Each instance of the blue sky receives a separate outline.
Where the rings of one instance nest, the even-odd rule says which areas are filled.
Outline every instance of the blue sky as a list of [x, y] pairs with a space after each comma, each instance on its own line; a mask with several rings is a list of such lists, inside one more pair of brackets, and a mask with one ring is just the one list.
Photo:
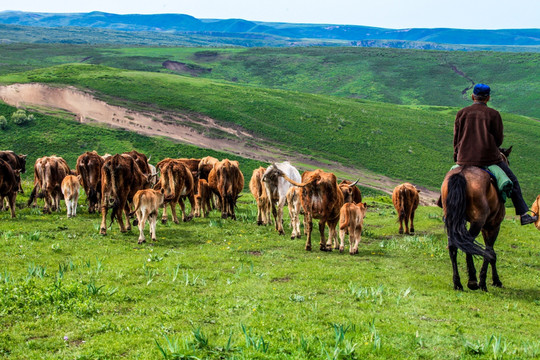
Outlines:
[[149, 0], [95, 0], [89, 1], [69, 0], [20, 0], [6, 4], [0, 10], [17, 10], [39, 12], [78, 12], [101, 11], [122, 14], [135, 14], [178, 13], [187, 14], [200, 18], [215, 18], [219, 19], [238, 18], [261, 21], [282, 22], [365, 25], [397, 29], [416, 27], [434, 28], [439, 27], [477, 29], [540, 28], [540, 0], [522, 0], [518, 1], [502, 0], [481, 1], [477, 0], [453, 0], [445, 1], [423, 0], [336, 0], [332, 1], [308, 0], [181, 0], [174, 1]]

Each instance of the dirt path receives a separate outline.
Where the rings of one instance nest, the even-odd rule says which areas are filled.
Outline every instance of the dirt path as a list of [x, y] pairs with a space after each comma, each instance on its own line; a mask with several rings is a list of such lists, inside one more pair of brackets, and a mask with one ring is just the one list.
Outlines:
[[[303, 170], [307, 169], [306, 164], [312, 168], [320, 168], [324, 170], [335, 172], [339, 178], [360, 179], [359, 184], [389, 193], [401, 182], [363, 169], [345, 167], [337, 163], [329, 164], [318, 162], [299, 153], [289, 154], [269, 145], [264, 139], [256, 138], [243, 129], [225, 127], [208, 117], [199, 115], [192, 117], [170, 112], [135, 112], [121, 107], [110, 105], [95, 98], [90, 94], [71, 87], [63, 88], [50, 87], [42, 84], [16, 84], [7, 86], [0, 86], [0, 99], [11, 106], [27, 108], [46, 113], [60, 109], [71, 113], [78, 122], [85, 123], [104, 123], [113, 127], [125, 129], [149, 136], [162, 136], [203, 148], [208, 148], [266, 162], [271, 162], [289, 160]], [[420, 187], [422, 205], [433, 205], [438, 197], [438, 193]], [[228, 134], [226, 137], [216, 138], [206, 135], [211, 132], [205, 130], [217, 131]]]

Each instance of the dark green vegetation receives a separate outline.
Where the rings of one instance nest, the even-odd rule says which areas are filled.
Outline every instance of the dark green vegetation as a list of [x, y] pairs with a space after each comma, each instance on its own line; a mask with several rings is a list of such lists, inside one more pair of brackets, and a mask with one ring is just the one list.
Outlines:
[[[3, 76], [0, 80], [4, 82], [37, 82], [62, 85], [70, 85], [95, 90], [105, 101], [133, 109], [163, 109], [186, 114], [201, 113], [224, 123], [238, 125], [252, 133], [286, 150], [307, 154], [320, 161], [324, 159], [357, 168], [366, 168], [376, 173], [413, 182], [420, 185], [438, 188], [444, 175], [452, 164], [452, 133], [455, 108], [416, 106], [399, 106], [362, 100], [252, 87], [198, 78], [117, 69], [101, 66], [77, 64], [60, 66]], [[540, 173], [540, 165], [535, 159], [539, 149], [540, 125], [538, 121], [514, 115], [504, 114], [506, 139], [517, 147], [512, 159], [512, 166], [518, 174], [528, 202], [532, 202], [538, 191], [534, 186]]]
[[[246, 193], [239, 201], [238, 221], [221, 220], [215, 210], [208, 219], [196, 219], [189, 223], [157, 225], [157, 244], [137, 246], [137, 230], [121, 235], [115, 223], [105, 237], [98, 235], [99, 217], [87, 215], [85, 207], [80, 205], [77, 218], [67, 220], [65, 213], [44, 215], [37, 209], [17, 209], [17, 219], [10, 219], [7, 212], [0, 213], [0, 250], [3, 260], [0, 269], [0, 354], [12, 359], [51, 358], [74, 359], [159, 358], [304, 359], [355, 359], [378, 358], [439, 359], [532, 359], [540, 357], [540, 300], [538, 231], [533, 227], [522, 228], [511, 218], [505, 221], [497, 245], [499, 270], [504, 289], [489, 287], [489, 293], [453, 290], [440, 208], [420, 207], [416, 219], [417, 236], [397, 236], [396, 214], [388, 198], [368, 198], [369, 211], [365, 219], [365, 227], [359, 255], [303, 251], [304, 239], [294, 240], [278, 236], [273, 227], [256, 227], [256, 211], [252, 197]], [[466, 279], [465, 257], [459, 254], [461, 276]], [[22, 206], [28, 198], [20, 196], [17, 203]]]
[[[0, 24], [32, 26], [37, 33], [44, 33], [46, 28], [59, 28], [66, 34], [62, 37], [58, 31], [53, 35], [8, 38], [12, 41], [41, 42], [100, 43], [114, 41], [118, 44], [134, 44], [137, 40], [141, 44], [155, 44], [154, 40], [167, 41], [181, 41], [177, 45], [183, 45], [186, 41], [193, 45], [206, 45], [267, 46], [334, 45], [388, 46], [423, 48], [430, 46], [441, 49], [473, 49], [478, 46], [483, 46], [485, 50], [495, 47], [511, 50], [530, 47], [537, 51], [540, 46], [540, 29], [471, 30], [438, 28], [430, 29], [414, 29], [398, 30], [363, 26], [341, 25], [277, 23], [248, 21], [241, 19], [214, 20], [208, 19], [199, 19], [183, 14], [122, 15], [100, 12], [63, 14], [6, 11], [0, 13]], [[90, 31], [82, 32], [80, 28], [92, 28], [114, 30], [106, 33], [108, 40], [102, 40]], [[65, 31], [73, 31], [84, 37], [69, 37]], [[172, 32], [172, 36], [152, 36], [151, 32], [160, 34]], [[462, 44], [472, 45], [467, 48]]]
[[[540, 54], [528, 53], [461, 52], [352, 48], [296, 48], [278, 49], [268, 48], [246, 49], [157, 48], [129, 48], [57, 45], [13, 44], [0, 46], [0, 74], [5, 74], [72, 62], [78, 62], [134, 70], [170, 73], [216, 79], [268, 88], [272, 88], [371, 100], [390, 103], [410, 105], [465, 106], [469, 104], [472, 84], [482, 82], [490, 84], [493, 89], [493, 98], [490, 104], [498, 110], [540, 118], [540, 105], [537, 100], [540, 96]], [[164, 68], [165, 61], [180, 63], [176, 71]]]

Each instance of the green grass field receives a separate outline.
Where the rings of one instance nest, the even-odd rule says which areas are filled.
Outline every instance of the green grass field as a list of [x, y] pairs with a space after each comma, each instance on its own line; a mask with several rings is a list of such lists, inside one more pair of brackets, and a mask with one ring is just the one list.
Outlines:
[[[43, 215], [39, 209], [17, 209], [17, 219], [10, 219], [7, 211], [0, 214], [0, 251], [5, 259], [0, 267], [0, 354], [11, 359], [59, 358], [92, 359], [139, 358], [192, 359], [196, 358], [249, 359], [317, 358], [332, 359], [394, 358], [409, 359], [532, 359], [540, 357], [540, 299], [538, 230], [533, 227], [521, 228], [512, 216], [505, 220], [496, 247], [499, 271], [504, 288], [489, 287], [489, 292], [454, 291], [440, 208], [420, 207], [416, 217], [417, 234], [413, 236], [398, 235], [395, 212], [388, 197], [367, 198], [369, 208], [359, 255], [304, 251], [305, 238], [293, 240], [277, 234], [272, 227], [256, 227], [256, 207], [251, 195], [245, 194], [239, 201], [238, 221], [222, 220], [216, 210], [206, 219], [195, 219], [188, 223], [157, 225], [158, 243], [137, 245], [138, 230], [122, 234], [114, 223], [106, 236], [98, 235], [100, 216], [87, 214], [82, 199], [75, 219], [67, 219], [65, 213]], [[460, 254], [458, 259], [463, 282], [466, 278], [464, 256]], [[17, 202], [20, 207], [27, 198], [21, 195]], [[319, 237], [316, 233], [313, 240], [316, 248]]]

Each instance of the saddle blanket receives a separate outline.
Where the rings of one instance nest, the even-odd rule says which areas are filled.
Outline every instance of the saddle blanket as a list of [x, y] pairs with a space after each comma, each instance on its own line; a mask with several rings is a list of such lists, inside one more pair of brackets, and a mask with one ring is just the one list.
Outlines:
[[[513, 184], [506, 174], [499, 166], [495, 165], [489, 165], [491, 166], [484, 167], [478, 166], [482, 169], [489, 173], [492, 178], [496, 182], [499, 193], [501, 196], [504, 203], [507, 198], [511, 197], [513, 186]], [[460, 167], [460, 165], [455, 165], [450, 169], [452, 170], [456, 168]]]

